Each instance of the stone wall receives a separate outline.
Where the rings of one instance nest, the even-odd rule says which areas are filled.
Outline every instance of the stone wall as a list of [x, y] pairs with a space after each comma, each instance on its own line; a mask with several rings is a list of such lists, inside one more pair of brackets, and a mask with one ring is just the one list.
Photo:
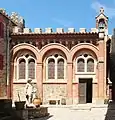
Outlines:
[[0, 57], [1, 55], [0, 62], [0, 67], [1, 65], [0, 69], [1, 67], [0, 72], [0, 97], [5, 97], [6, 95], [6, 49], [4, 40], [2, 40], [4, 39], [0, 40]]
[[51, 99], [55, 98], [54, 99], [58, 98], [62, 99], [60, 98], [65, 98], [66, 100], [66, 84], [43, 84], [43, 104], [48, 104], [48, 99], [49, 99], [53, 98]]
[[5, 98], [3, 97], [8, 97], [7, 95], [9, 94], [6, 94], [11, 92], [8, 91], [7, 93], [7, 87], [9, 87], [9, 73], [10, 75], [9, 66], [10, 62], [9, 61], [9, 56], [10, 58], [9, 52], [9, 48], [8, 43], [10, 42], [8, 42], [10, 38], [9, 35], [11, 31], [11, 29], [13, 26], [13, 25], [7, 17], [6, 18], [4, 13], [4, 15], [0, 14], [0, 21], [1, 25], [0, 34], [1, 34], [0, 37], [0, 97]]
[[18, 91], [20, 95], [20, 99], [22, 100], [25, 100], [25, 88], [26, 84], [13, 84], [13, 101], [15, 101], [19, 100], [18, 95]]
[[78, 83], [74, 83], [76, 84], [73, 84], [72, 88], [73, 87], [72, 91], [73, 89], [73, 104], [77, 104], [78, 102], [78, 96], [79, 98], [78, 91]]
[[[20, 95], [20, 97], [21, 100], [26, 100], [25, 93], [25, 89], [26, 83], [21, 83], [23, 84], [19, 83], [15, 83], [14, 85], [13, 83], [13, 101], [15, 101], [19, 100], [18, 95], [18, 91]], [[36, 87], [36, 84], [33, 85]]]

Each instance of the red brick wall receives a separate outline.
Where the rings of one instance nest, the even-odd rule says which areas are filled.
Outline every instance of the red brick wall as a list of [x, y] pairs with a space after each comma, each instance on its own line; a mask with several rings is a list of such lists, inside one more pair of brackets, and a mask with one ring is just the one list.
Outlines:
[[4, 40], [0, 40], [0, 98], [2, 95], [2, 97], [6, 95], [6, 52], [5, 47], [6, 49]]
[[[0, 97], [5, 97], [6, 95], [6, 41], [3, 37], [3, 34], [0, 38]], [[1, 23], [6, 24], [3, 17], [1, 15], [0, 18], [0, 22], [3, 22]], [[2, 31], [1, 29], [0, 31]]]

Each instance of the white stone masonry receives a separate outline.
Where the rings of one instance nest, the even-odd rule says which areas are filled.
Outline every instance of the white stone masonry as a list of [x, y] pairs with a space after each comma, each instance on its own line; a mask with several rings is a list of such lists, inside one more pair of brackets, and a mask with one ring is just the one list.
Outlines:
[[[48, 27], [50, 28], [45, 28], [45, 31], [42, 30], [44, 29], [38, 28], [34, 28], [34, 29], [33, 33], [30, 28], [24, 28], [23, 30], [23, 34], [30, 34], [28, 33], [33, 34], [35, 33], [36, 34], [49, 33], [47, 34], [56, 33], [76, 33], [77, 31], [76, 32], [75, 28], [68, 28], [67, 32], [66, 30], [65, 32], [63, 28], [56, 28], [56, 32], [54, 32], [52, 28]], [[78, 32], [78, 33], [88, 33], [86, 32], [94, 33], [98, 33], [99, 32], [98, 29], [94, 28], [90, 28], [92, 29], [89, 31], [86, 30], [86, 28], [80, 28]], [[13, 30], [13, 33], [19, 33], [20, 32], [21, 34], [20, 29], [18, 26], [15, 26]]]

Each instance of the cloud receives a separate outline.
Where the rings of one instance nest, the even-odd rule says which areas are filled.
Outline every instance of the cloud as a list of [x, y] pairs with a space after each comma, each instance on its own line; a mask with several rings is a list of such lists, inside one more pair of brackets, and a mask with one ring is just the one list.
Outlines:
[[91, 7], [97, 12], [99, 12], [100, 7], [103, 7], [105, 11], [105, 14], [110, 18], [114, 18], [115, 16], [115, 8], [109, 7], [104, 4], [99, 3], [101, 2], [95, 1], [91, 4]]
[[57, 23], [63, 26], [64, 27], [71, 27], [73, 23], [69, 21], [63, 19], [53, 18], [52, 20]]

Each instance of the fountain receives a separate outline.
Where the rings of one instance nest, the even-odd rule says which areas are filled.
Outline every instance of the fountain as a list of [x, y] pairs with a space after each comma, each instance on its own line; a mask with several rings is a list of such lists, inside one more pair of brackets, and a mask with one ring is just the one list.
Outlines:
[[48, 107], [45, 107], [41, 106], [42, 103], [40, 98], [36, 95], [37, 91], [33, 86], [31, 82], [32, 80], [29, 79], [27, 82], [25, 89], [26, 87], [26, 101], [21, 101], [20, 94], [18, 91], [18, 99], [20, 100], [16, 101], [15, 102], [15, 107], [12, 107], [12, 100], [10, 99], [0, 99], [0, 120], [2, 119], [7, 120], [7, 119], [10, 120], [18, 120], [22, 119], [27, 120], [31, 118], [36, 118], [45, 117], [49, 115], [48, 111]]
[[29, 78], [26, 85], [25, 90], [26, 88], [25, 92], [26, 90], [26, 108], [28, 111], [28, 118], [33, 118], [44, 117], [49, 115], [48, 111], [48, 107], [41, 107], [40, 105], [42, 104], [41, 99], [38, 93], [38, 91], [34, 86], [32, 83], [32, 79], [30, 78]]

